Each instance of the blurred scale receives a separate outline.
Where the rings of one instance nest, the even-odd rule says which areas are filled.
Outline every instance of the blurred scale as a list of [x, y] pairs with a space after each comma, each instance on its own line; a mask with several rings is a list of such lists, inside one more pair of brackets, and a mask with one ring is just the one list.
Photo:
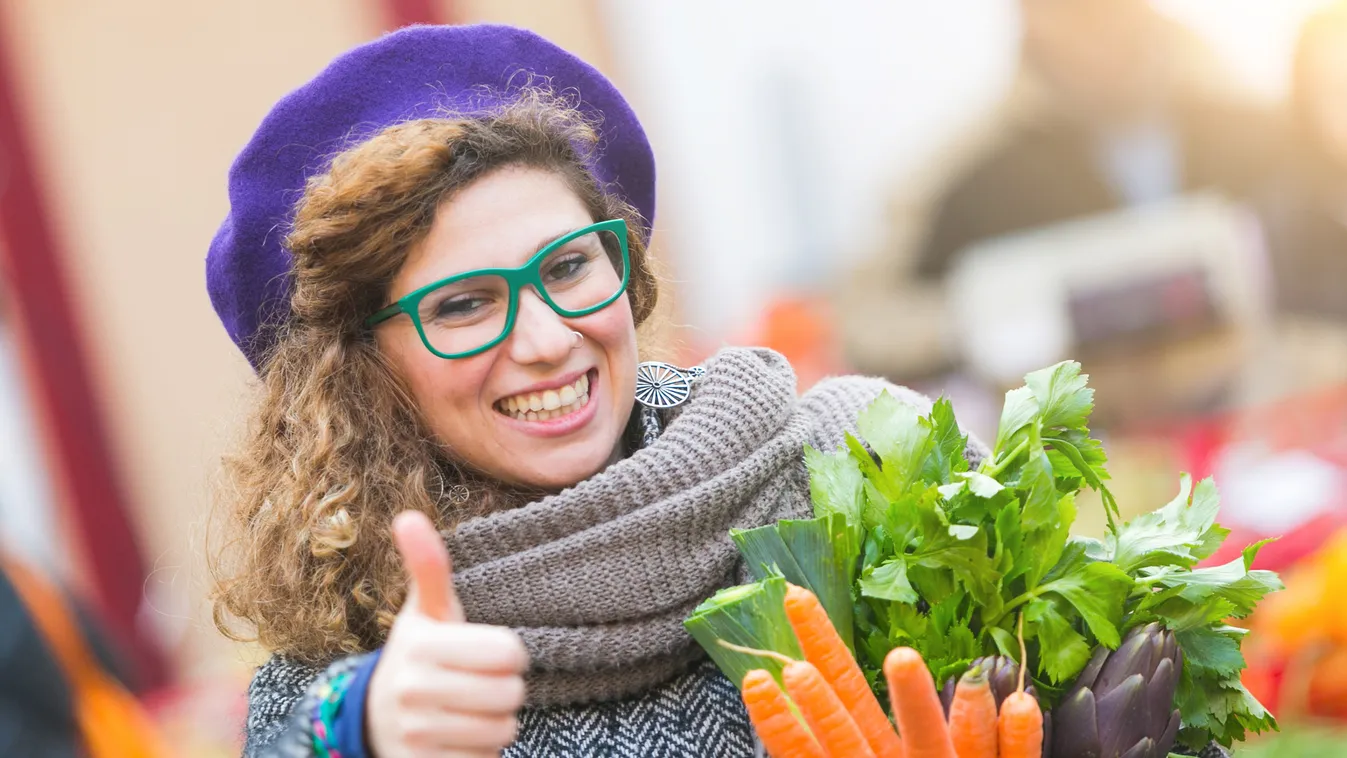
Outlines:
[[1270, 316], [1265, 257], [1259, 227], [1249, 212], [1214, 195], [1194, 195], [1109, 213], [980, 242], [960, 256], [949, 280], [951, 316], [967, 368], [982, 380], [1005, 387], [1016, 386], [1026, 372], [1072, 357], [1082, 362], [1099, 394], [1101, 422], [1210, 411], [1226, 401], [1253, 347], [1267, 331]]

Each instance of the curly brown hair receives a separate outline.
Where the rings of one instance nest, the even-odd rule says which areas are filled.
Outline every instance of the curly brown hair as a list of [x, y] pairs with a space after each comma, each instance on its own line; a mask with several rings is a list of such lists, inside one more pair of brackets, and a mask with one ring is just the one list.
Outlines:
[[[213, 561], [215, 623], [225, 635], [311, 662], [373, 648], [383, 641], [405, 596], [405, 577], [390, 534], [392, 518], [403, 509], [421, 510], [445, 530], [463, 518], [520, 504], [539, 495], [485, 480], [445, 454], [403, 383], [379, 350], [363, 318], [384, 305], [390, 284], [412, 248], [425, 238], [442, 203], [479, 178], [505, 166], [523, 166], [553, 171], [565, 179], [596, 220], [622, 218], [628, 222], [631, 271], [628, 293], [636, 324], [646, 321], [656, 302], [657, 282], [646, 255], [644, 222], [633, 208], [602, 186], [590, 171], [598, 140], [596, 127], [570, 103], [540, 88], [528, 87], [507, 105], [483, 115], [421, 119], [393, 125], [333, 158], [329, 169], [308, 181], [286, 242], [295, 262], [289, 315], [261, 372], [261, 393], [242, 443], [224, 462], [225, 485], [219, 489], [219, 514], [228, 520], [229, 537]], [[466, 484], [470, 499], [449, 498]]]

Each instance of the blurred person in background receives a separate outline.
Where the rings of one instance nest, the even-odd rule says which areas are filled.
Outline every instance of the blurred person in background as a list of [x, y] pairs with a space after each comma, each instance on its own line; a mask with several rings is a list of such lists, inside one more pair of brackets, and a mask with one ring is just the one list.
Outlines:
[[858, 370], [883, 374], [900, 381], [916, 381], [946, 371], [957, 358], [949, 352], [943, 282], [959, 255], [974, 243], [1008, 234], [1163, 200], [1192, 191], [1213, 189], [1237, 198], [1248, 196], [1270, 180], [1282, 141], [1274, 118], [1226, 96], [1213, 59], [1192, 33], [1161, 15], [1145, 0], [1020, 0], [1022, 19], [1021, 70], [1011, 94], [977, 143], [939, 185], [931, 204], [918, 218], [898, 217], [888, 246], [855, 272], [838, 304], [850, 361]]
[[108, 640], [93, 613], [37, 570], [10, 556], [0, 555], [0, 755], [30, 758], [167, 758], [168, 754], [149, 717], [126, 688], [130, 677], [126, 661]]
[[0, 754], [34, 756], [39, 758], [76, 757], [81, 750], [70, 690], [59, 665], [6, 572], [0, 569]]
[[1302, 31], [1292, 64], [1291, 101], [1294, 147], [1286, 181], [1269, 194], [1264, 213], [1271, 251], [1278, 309], [1285, 313], [1347, 322], [1347, 2], [1338, 2], [1308, 20]]
[[[722, 349], [697, 370], [637, 362], [651, 344], [635, 330], [650, 318], [658, 289], [645, 249], [655, 209], [654, 158], [643, 129], [619, 92], [596, 70], [529, 31], [497, 26], [420, 26], [402, 30], [345, 54], [273, 108], [229, 172], [230, 211], [208, 253], [207, 277], [213, 305], [262, 380], [249, 432], [229, 461], [223, 499], [235, 533], [218, 568], [217, 618], [223, 630], [256, 639], [273, 654], [250, 685], [245, 756], [265, 756], [644, 756], [749, 758], [756, 742], [735, 685], [719, 673], [681, 625], [693, 607], [743, 573], [726, 528], [748, 528], [810, 512], [802, 446], [831, 449], [842, 443], [860, 411], [883, 392], [924, 410], [929, 400], [880, 380], [836, 377], [797, 397], [794, 371], [779, 354], [759, 349]], [[965, 454], [979, 460], [986, 447], [974, 441]]]

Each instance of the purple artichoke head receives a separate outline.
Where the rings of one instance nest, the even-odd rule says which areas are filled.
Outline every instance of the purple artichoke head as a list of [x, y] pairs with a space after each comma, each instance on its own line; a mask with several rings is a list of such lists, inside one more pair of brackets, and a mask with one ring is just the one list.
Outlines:
[[1182, 653], [1172, 632], [1153, 623], [1130, 631], [1115, 651], [1100, 646], [1053, 712], [1052, 755], [1056, 758], [1166, 758], [1174, 746], [1180, 724], [1180, 712], [1173, 704], [1182, 666]]

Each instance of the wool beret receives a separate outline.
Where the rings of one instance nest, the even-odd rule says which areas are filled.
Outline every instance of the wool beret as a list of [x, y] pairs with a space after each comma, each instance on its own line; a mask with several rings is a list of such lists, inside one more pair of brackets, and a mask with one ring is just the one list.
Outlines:
[[336, 58], [311, 81], [282, 98], [270, 111], [231, 166], [228, 182], [229, 212], [211, 242], [206, 261], [207, 286], [212, 304], [231, 338], [259, 372], [290, 310], [292, 260], [283, 243], [308, 178], [327, 169], [334, 156], [394, 124], [412, 119], [487, 112], [520, 93], [519, 81], [541, 81], [573, 102], [599, 126], [599, 153], [591, 168], [597, 179], [639, 211], [649, 228], [655, 212], [655, 171], [653, 153], [636, 115], [612, 83], [590, 65], [530, 31], [502, 25], [410, 26], [358, 47]]

